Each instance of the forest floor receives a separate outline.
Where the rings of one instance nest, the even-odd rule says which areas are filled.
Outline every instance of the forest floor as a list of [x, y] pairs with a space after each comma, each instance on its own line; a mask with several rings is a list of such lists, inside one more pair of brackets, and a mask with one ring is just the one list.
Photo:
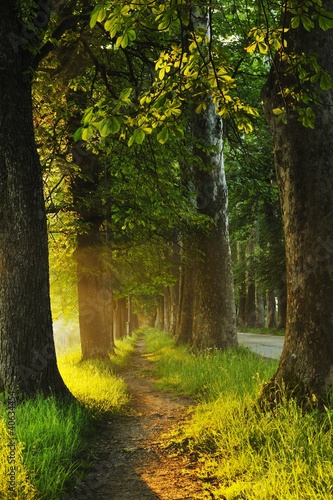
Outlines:
[[145, 355], [144, 340], [139, 338], [129, 367], [121, 374], [127, 384], [131, 399], [128, 411], [125, 415], [110, 415], [99, 423], [100, 428], [91, 445], [92, 463], [84, 480], [63, 496], [63, 500], [79, 499], [84, 500], [132, 500], [155, 499], [166, 500], [201, 499], [208, 498], [204, 492], [204, 483], [196, 476], [196, 470], [200, 467], [194, 454], [175, 454], [173, 449], [168, 444], [169, 440], [166, 434], [184, 424], [195, 404], [194, 400], [184, 397], [175, 396], [155, 388], [152, 370], [152, 362]]

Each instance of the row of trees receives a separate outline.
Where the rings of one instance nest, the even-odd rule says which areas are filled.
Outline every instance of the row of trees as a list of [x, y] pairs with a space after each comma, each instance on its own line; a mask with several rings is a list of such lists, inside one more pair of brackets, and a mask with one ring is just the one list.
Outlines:
[[[331, 384], [333, 345], [329, 307], [332, 293], [330, 231], [329, 221], [331, 216], [330, 133], [325, 128], [331, 115], [331, 66], [329, 55], [332, 19], [329, 2], [281, 2], [281, 21], [275, 5], [249, 6], [202, 2], [94, 2], [66, 1], [60, 2], [4, 1], [1, 6], [0, 27], [1, 78], [0, 85], [0, 170], [1, 174], [0, 377], [4, 387], [32, 395], [39, 391], [64, 395], [67, 391], [56, 368], [49, 297], [46, 210], [49, 222], [49, 233], [55, 254], [74, 251], [77, 269], [78, 303], [83, 357], [103, 356], [113, 348], [112, 321], [116, 304], [130, 295], [140, 311], [154, 307], [154, 298], [159, 298], [159, 322], [176, 334], [179, 342], [187, 341], [198, 349], [236, 345], [236, 313], [231, 254], [234, 262], [238, 319], [247, 323], [262, 320], [262, 299], [264, 290], [271, 301], [279, 296], [280, 323], [286, 322], [285, 347], [277, 373], [265, 389], [264, 397], [273, 400], [282, 385], [305, 396], [324, 399]], [[259, 120], [255, 107], [268, 70], [267, 57], [273, 62], [263, 93], [265, 113], [273, 134], [278, 190], [282, 208], [281, 224], [268, 131]], [[229, 235], [227, 192], [223, 153], [227, 159], [230, 188], [231, 243]], [[46, 211], [43, 203], [42, 176], [45, 180]], [[51, 271], [65, 282], [58, 266]]]

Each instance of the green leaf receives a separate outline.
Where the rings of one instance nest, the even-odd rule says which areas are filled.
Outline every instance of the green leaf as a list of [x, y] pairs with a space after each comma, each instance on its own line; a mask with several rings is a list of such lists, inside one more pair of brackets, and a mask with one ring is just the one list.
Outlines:
[[307, 15], [303, 15], [301, 18], [301, 21], [305, 30], [310, 31], [314, 28], [314, 23]]
[[103, 21], [106, 15], [106, 11], [104, 6], [100, 4], [97, 4], [93, 11], [91, 15], [90, 22], [90, 27], [92, 28], [97, 24], [95, 23], [99, 22]]
[[101, 137], [105, 137], [111, 134], [119, 132], [121, 125], [117, 118], [113, 116], [112, 116], [102, 120], [98, 125], [98, 127]]
[[328, 90], [332, 88], [333, 84], [331, 76], [328, 73], [324, 72], [321, 77], [320, 80], [320, 88], [323, 90]]
[[169, 131], [167, 127], [164, 128], [160, 131], [157, 136], [157, 140], [162, 144], [165, 144], [167, 141], [169, 137]]
[[132, 87], [127, 88], [123, 89], [119, 97], [119, 100], [122, 101], [128, 101], [131, 95], [133, 90]]
[[299, 27], [300, 23], [300, 17], [298, 16], [296, 16], [291, 19], [291, 27], [295, 29]]
[[318, 19], [320, 28], [324, 30], [325, 31], [333, 27], [333, 21], [332, 12], [325, 12], [325, 11], [321, 14], [319, 14]]
[[94, 132], [95, 128], [91, 125], [87, 126], [89, 127], [83, 128], [82, 132], [82, 136], [81, 136], [83, 140], [88, 141], [92, 136]]
[[74, 137], [74, 141], [79, 141], [82, 137], [83, 127], [79, 127], [81, 128], [78, 128], [74, 134], [73, 139]]
[[128, 146], [131, 147], [135, 142], [138, 144], [142, 144], [144, 140], [146, 135], [144, 131], [145, 130], [138, 128], [140, 129], [136, 129], [133, 134], [130, 138], [128, 142]]

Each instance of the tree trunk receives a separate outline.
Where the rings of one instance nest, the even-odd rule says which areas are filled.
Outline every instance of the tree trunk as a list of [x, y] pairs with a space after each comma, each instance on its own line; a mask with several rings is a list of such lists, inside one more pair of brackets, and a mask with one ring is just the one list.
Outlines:
[[164, 305], [163, 303], [164, 309], [164, 329], [166, 332], [170, 332], [170, 288], [168, 287], [164, 287]]
[[287, 308], [286, 310], [287, 299], [286, 290], [284, 286], [283, 288], [279, 288], [278, 293], [278, 320], [277, 327], [280, 329], [285, 329], [286, 325], [286, 316]]
[[277, 324], [276, 319], [276, 301], [275, 292], [271, 290], [267, 292], [267, 327], [270, 328], [276, 328]]
[[176, 330], [176, 344], [186, 344], [191, 342], [192, 338], [193, 314], [194, 287], [195, 285], [195, 267], [192, 261], [190, 263], [190, 253], [189, 255], [190, 242], [186, 240], [182, 249], [179, 291], [179, 295], [178, 312]]
[[246, 309], [245, 313], [246, 321], [246, 326], [248, 327], [252, 327], [252, 328], [256, 326], [256, 293], [255, 284], [251, 277], [247, 287], [246, 304]]
[[164, 331], [165, 327], [165, 319], [164, 302], [164, 298], [165, 297], [161, 296], [158, 301], [157, 319], [157, 323], [156, 326], [159, 330]]
[[257, 285], [255, 293], [256, 297], [255, 296], [256, 304], [256, 327], [259, 328], [263, 328], [265, 325], [265, 311], [264, 300], [261, 288]]
[[77, 236], [77, 248], [76, 253], [78, 285], [78, 302], [81, 346], [82, 352], [82, 359], [108, 359], [109, 354], [113, 352], [114, 347], [113, 336], [113, 307], [112, 292], [109, 273], [105, 272], [102, 251], [102, 247], [94, 245], [98, 242], [99, 226], [95, 227], [91, 226], [88, 234]]
[[114, 308], [114, 337], [117, 339], [123, 339], [126, 335], [127, 310], [126, 302], [126, 298], [121, 298], [116, 301]]
[[238, 242], [237, 247], [237, 259], [240, 270], [239, 271], [240, 276], [238, 282], [238, 302], [237, 321], [239, 326], [246, 326], [246, 262], [245, 245]]
[[[332, 89], [321, 93], [322, 104], [311, 104], [316, 120], [314, 129], [302, 127], [294, 110], [289, 110], [287, 124], [277, 121], [271, 110], [282, 105], [279, 95], [282, 86], [290, 88], [290, 73], [288, 82], [282, 71], [278, 76], [273, 68], [264, 90], [264, 109], [274, 135], [275, 158], [283, 218], [286, 247], [287, 285], [287, 316], [284, 348], [276, 374], [263, 391], [263, 399], [275, 400], [278, 392], [283, 386], [301, 400], [326, 400], [327, 393], [333, 385], [333, 317], [332, 313], [333, 293], [332, 271], [333, 267], [333, 126], [333, 96]], [[288, 50], [307, 53], [317, 53], [320, 65], [331, 75], [333, 74], [332, 48], [333, 44], [333, 29], [324, 31], [316, 27], [309, 32], [301, 28], [289, 30], [286, 36], [288, 40]], [[274, 68], [284, 67], [278, 59], [274, 64]], [[330, 2], [324, 2], [324, 6], [330, 6]]]
[[31, 53], [23, 51], [22, 46], [15, 44], [20, 36], [20, 31], [14, 1], [2, 0], [0, 10], [0, 66], [1, 70], [0, 87], [0, 301], [1, 305], [0, 324], [0, 378], [5, 389], [32, 396], [40, 392], [47, 394], [65, 395], [69, 393], [62, 380], [57, 368], [50, 307], [49, 288], [47, 235], [46, 221], [42, 187], [42, 174], [34, 138], [32, 111], [31, 84], [32, 75], [30, 73]]
[[216, 113], [214, 105], [209, 103], [207, 109], [200, 115], [194, 114], [192, 121], [192, 132], [196, 144], [211, 148], [209, 154], [198, 148], [194, 153], [202, 160], [202, 167], [196, 167], [194, 180], [197, 194], [197, 211], [211, 220], [210, 234], [197, 234], [196, 248], [199, 256], [196, 261], [194, 307], [192, 341], [193, 346], [198, 349], [214, 347], [223, 348], [237, 344], [236, 327], [236, 318], [228, 225], [227, 206], [227, 189], [223, 162], [222, 141], [222, 121]]
[[179, 302], [179, 284], [178, 282], [170, 288], [170, 333], [174, 336], [176, 335], [177, 327], [178, 306]]

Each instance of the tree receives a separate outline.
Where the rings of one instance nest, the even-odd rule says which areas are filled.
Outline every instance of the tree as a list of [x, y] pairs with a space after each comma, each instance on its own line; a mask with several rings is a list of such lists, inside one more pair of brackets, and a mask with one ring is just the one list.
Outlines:
[[333, 132], [331, 124], [333, 113], [332, 101], [333, 97], [332, 87], [333, 63], [331, 52], [333, 39], [331, 2], [290, 3], [283, 2], [282, 30], [285, 48], [276, 55], [271, 71], [263, 92], [265, 112], [273, 133], [275, 160], [283, 218], [286, 247], [287, 271], [287, 319], [285, 345], [277, 371], [263, 391], [262, 399], [276, 400], [283, 388], [301, 401], [325, 402], [333, 383], [333, 318], [331, 312], [333, 296], [332, 266], [333, 262], [332, 251], [333, 231], [332, 227], [333, 205], [333, 164], [332, 160]]
[[34, 55], [39, 44], [39, 38], [46, 28], [49, 12], [41, 7], [33, 10], [30, 3], [4, 0], [0, 8], [0, 51], [1, 55], [0, 104], [0, 172], [1, 176], [0, 193], [0, 288], [1, 313], [0, 318], [0, 376], [4, 388], [28, 395], [34, 395], [39, 392], [64, 396], [68, 392], [57, 369], [51, 319], [49, 289], [47, 234], [41, 170], [34, 137], [31, 94], [33, 73]]

